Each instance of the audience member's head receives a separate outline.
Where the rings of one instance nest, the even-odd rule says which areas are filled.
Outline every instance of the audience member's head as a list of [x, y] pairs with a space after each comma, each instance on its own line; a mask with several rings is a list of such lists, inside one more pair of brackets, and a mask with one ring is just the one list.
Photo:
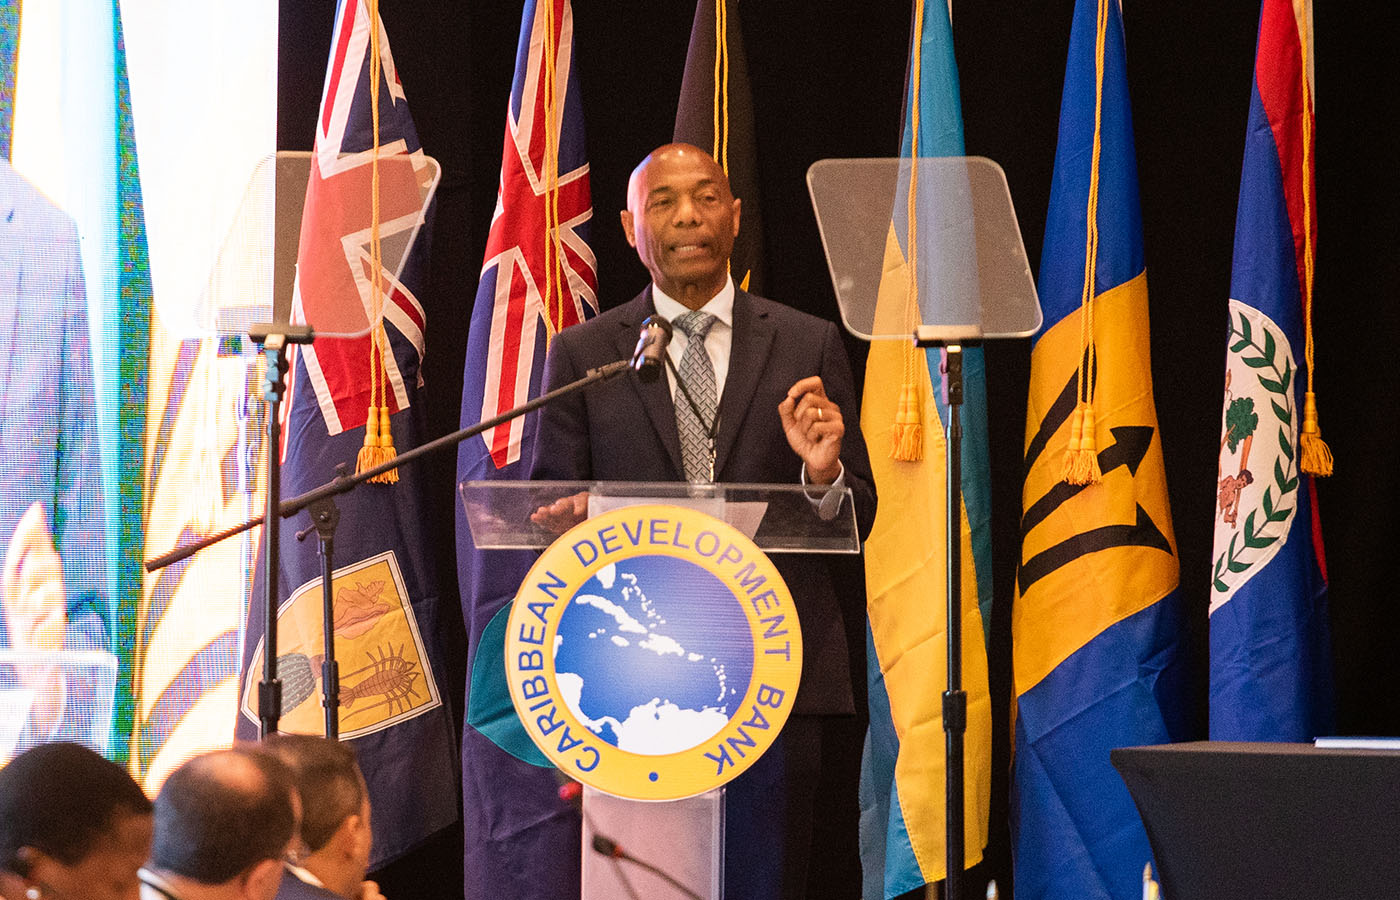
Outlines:
[[241, 746], [192, 758], [171, 774], [156, 797], [154, 834], [149, 866], [157, 876], [173, 884], [181, 896], [272, 898], [280, 881], [284, 858], [297, 830], [297, 801], [289, 770], [278, 759], [253, 747]]
[[10, 900], [47, 897], [54, 900], [133, 900], [139, 895], [138, 869], [146, 860], [152, 837], [152, 803], [126, 770], [78, 744], [53, 743], [29, 749], [0, 770], [0, 895]]
[[360, 897], [369, 862], [371, 846], [370, 805], [367, 787], [351, 746], [322, 737], [289, 734], [273, 734], [262, 746], [290, 767], [302, 803], [301, 838], [304, 854], [299, 860], [300, 866], [314, 875], [328, 890], [346, 897]]

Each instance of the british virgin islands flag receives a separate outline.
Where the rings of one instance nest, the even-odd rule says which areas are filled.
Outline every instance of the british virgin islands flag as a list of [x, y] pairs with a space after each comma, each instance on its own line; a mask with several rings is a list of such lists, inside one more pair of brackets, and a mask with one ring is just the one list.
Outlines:
[[1034, 344], [1028, 403], [1021, 556], [1012, 628], [1017, 705], [1012, 815], [1017, 898], [1124, 898], [1140, 896], [1142, 873], [1151, 851], [1132, 800], [1109, 760], [1110, 749], [1182, 739], [1185, 698], [1180, 686], [1178, 569], [1150, 373], [1147, 289], [1121, 15], [1117, 0], [1076, 0], [1039, 285], [1047, 326]]
[[1305, 309], [1310, 306], [1316, 215], [1313, 169], [1311, 4], [1303, 0], [1263, 0], [1236, 227], [1215, 521], [1210, 619], [1210, 738], [1235, 741], [1307, 741], [1330, 730], [1332, 707], [1325, 567], [1312, 477], [1300, 472], [1305, 379], [1311, 374], [1311, 350]]
[[[500, 182], [471, 319], [460, 416], [464, 428], [539, 396], [548, 339], [597, 312], [596, 259], [586, 240], [592, 209], [580, 90], [574, 66], [572, 6], [568, 0], [529, 0], [524, 5], [504, 138]], [[580, 844], [578, 815], [560, 800], [548, 761], [531, 742], [514, 711], [505, 682], [504, 641], [511, 600], [536, 556], [530, 551], [478, 551], [460, 505], [457, 510], [458, 568], [463, 614], [469, 637], [467, 719], [462, 736], [465, 897], [505, 900], [579, 897]], [[531, 414], [459, 445], [458, 481], [527, 479], [535, 441], [537, 417]]]
[[[865, 551], [868, 618], [868, 671], [870, 726], [862, 763], [860, 839], [865, 898], [892, 897], [946, 877], [945, 746], [942, 711], [947, 642], [943, 599], [947, 592], [946, 453], [944, 430], [948, 414], [939, 371], [941, 350], [921, 351], [907, 341], [873, 341], [866, 367], [861, 426], [872, 446], [872, 465], [881, 502]], [[990, 492], [984, 359], [980, 347], [964, 350], [961, 546], [962, 550], [963, 680], [968, 706], [965, 740], [965, 861], [970, 865], [980, 860], [987, 841], [991, 759], [991, 717], [984, 624], [991, 598]], [[915, 36], [910, 51], [902, 157], [962, 156], [964, 149], [958, 76], [946, 3], [917, 2]], [[878, 301], [883, 316], [908, 304], [917, 316], [917, 304], [910, 304], [910, 187], [906, 181], [897, 192]], [[917, 223], [940, 198], [915, 188], [914, 282], [931, 276], [940, 266], [918, 264]], [[920, 435], [912, 448], [900, 415], [901, 397], [919, 409]]]

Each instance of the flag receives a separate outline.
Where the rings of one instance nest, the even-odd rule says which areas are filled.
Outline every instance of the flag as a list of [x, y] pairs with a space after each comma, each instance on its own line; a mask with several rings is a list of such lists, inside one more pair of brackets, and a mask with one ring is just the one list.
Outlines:
[[759, 205], [757, 154], [752, 99], [737, 0], [698, 0], [677, 108], [673, 141], [689, 143], [707, 151], [720, 163], [729, 178], [733, 195], [741, 200], [742, 226], [731, 253], [730, 268], [737, 286], [757, 294], [762, 292], [762, 224]]
[[1109, 751], [1117, 746], [1161, 744], [1182, 737], [1185, 697], [1181, 687], [1179, 573], [1151, 382], [1147, 290], [1121, 12], [1116, 0], [1076, 0], [1038, 290], [1047, 326], [1033, 346], [1026, 432], [1021, 555], [1011, 629], [1017, 709], [1012, 814], [1016, 891], [1019, 898], [1125, 898], [1138, 896], [1150, 846], [1127, 790], [1110, 763]]
[[[363, 0], [344, 0], [338, 7], [303, 216], [293, 314], [317, 321], [346, 310], [371, 310], [382, 300], [382, 338], [323, 338], [295, 355], [288, 384], [282, 486], [288, 498], [333, 479], [337, 465], [353, 465], [365, 438], [371, 364], [381, 372], [395, 445], [414, 446], [422, 430], [422, 404], [415, 403], [426, 321], [412, 290], [427, 276], [426, 243], [416, 243], [399, 277], [382, 264], [371, 237], [376, 210], [383, 241], [401, 240], [423, 221], [419, 198], [433, 175], [418, 140], [382, 24]], [[364, 484], [337, 499], [341, 524], [335, 536], [334, 629], [340, 674], [340, 737], [354, 746], [374, 803], [372, 868], [385, 864], [457, 818], [453, 789], [457, 772], [450, 712], [443, 702], [436, 638], [438, 594], [426, 525], [420, 467], [405, 466], [396, 484]], [[278, 660], [283, 692], [282, 731], [323, 733], [319, 658], [323, 642], [319, 553], [315, 537], [299, 543], [293, 533], [307, 524], [305, 516], [289, 520], [280, 531]], [[239, 736], [255, 736], [262, 646], [259, 577], [245, 641]], [[376, 104], [382, 179], [378, 204], [372, 194]]]
[[1236, 227], [1214, 537], [1210, 624], [1210, 738], [1237, 741], [1307, 741], [1330, 731], [1332, 707], [1325, 567], [1313, 477], [1300, 471], [1311, 362], [1310, 306], [1316, 223], [1313, 161], [1311, 3], [1263, 0]]
[[[866, 367], [861, 426], [872, 448], [872, 466], [881, 503], [865, 551], [868, 616], [869, 727], [861, 775], [861, 849], [865, 897], [889, 898], [946, 877], [945, 754], [940, 673], [948, 671], [945, 605], [934, 600], [947, 597], [947, 406], [940, 373], [941, 350], [920, 351], [907, 342], [874, 341]], [[991, 713], [984, 628], [991, 601], [990, 492], [984, 359], [980, 348], [965, 349], [960, 531], [962, 557], [963, 685], [969, 703], [965, 741], [965, 861], [977, 863], [987, 842], [991, 767]], [[962, 156], [964, 151], [959, 85], [947, 5], [941, 2], [917, 3], [909, 61], [902, 157]], [[911, 187], [906, 174], [896, 195], [878, 304], [897, 313], [909, 300], [910, 258], [928, 249], [915, 238], [911, 252], [908, 203]], [[913, 399], [923, 425], [901, 451], [900, 398]], [[941, 198], [914, 188], [915, 226]], [[914, 266], [916, 281], [930, 276], [937, 266]]]
[[[569, 0], [526, 0], [506, 123], [499, 190], [468, 335], [461, 417], [464, 428], [508, 410], [539, 394], [549, 336], [596, 313], [596, 260], [586, 241], [592, 211], [578, 83], [574, 73], [572, 12]], [[504, 676], [504, 634], [511, 600], [535, 556], [527, 551], [477, 551], [459, 504], [457, 515], [459, 585], [468, 637], [468, 711], [462, 739], [465, 894], [469, 897], [521, 898], [578, 896], [580, 839], [577, 815], [558, 798], [556, 784], [543, 755], [530, 743], [511, 706]], [[538, 417], [532, 415], [498, 427], [459, 445], [458, 480], [527, 479]]]

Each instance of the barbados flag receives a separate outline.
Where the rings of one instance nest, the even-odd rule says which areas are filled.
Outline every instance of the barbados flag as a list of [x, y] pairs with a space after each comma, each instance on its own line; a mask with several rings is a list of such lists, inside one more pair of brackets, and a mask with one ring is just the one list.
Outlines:
[[1178, 566], [1151, 382], [1147, 289], [1121, 15], [1117, 0], [1076, 0], [1039, 286], [1047, 326], [1034, 344], [1028, 402], [1021, 556], [1012, 621], [1017, 714], [1012, 811], [1017, 896], [1021, 898], [1127, 898], [1141, 895], [1141, 875], [1151, 850], [1131, 797], [1109, 761], [1110, 749], [1182, 739], [1184, 703], [1179, 638]]
[[1306, 444], [1316, 432], [1311, 390], [1312, 337], [1309, 322], [1316, 226], [1313, 156], [1311, 5], [1307, 0], [1263, 0], [1236, 227], [1215, 518], [1210, 623], [1210, 738], [1237, 741], [1307, 741], [1330, 730], [1332, 706], [1325, 566], [1313, 479], [1308, 473]]
[[[945, 754], [941, 693], [947, 685], [936, 676], [947, 671], [946, 618], [942, 602], [947, 590], [946, 457], [945, 426], [949, 415], [939, 373], [941, 350], [920, 351], [907, 341], [873, 341], [866, 366], [861, 425], [872, 448], [872, 465], [881, 502], [865, 551], [868, 616], [868, 672], [870, 724], [862, 763], [860, 833], [865, 898], [892, 897], [946, 877]], [[990, 491], [984, 358], [980, 348], [964, 349], [961, 546], [962, 550], [963, 682], [969, 708], [965, 743], [965, 860], [969, 866], [979, 861], [987, 841], [991, 759], [991, 715], [984, 627], [991, 600]], [[901, 156], [910, 157], [962, 156], [964, 150], [958, 76], [947, 4], [916, 0]], [[904, 181], [897, 192], [878, 301], [882, 316], [919, 309], [910, 299], [910, 281], [931, 277], [938, 265], [919, 265], [917, 225], [941, 199]], [[918, 428], [900, 414], [901, 399], [918, 412]], [[911, 252], [910, 191], [916, 228]]]

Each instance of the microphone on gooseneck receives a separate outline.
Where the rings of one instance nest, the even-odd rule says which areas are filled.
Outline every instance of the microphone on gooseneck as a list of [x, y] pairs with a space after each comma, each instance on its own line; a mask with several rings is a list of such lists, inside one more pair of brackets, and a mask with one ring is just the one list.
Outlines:
[[[664, 870], [629, 853], [615, 840], [596, 831], [584, 808], [582, 800], [582, 785], [560, 769], [553, 769], [559, 799], [584, 819], [592, 833], [591, 849], [600, 855], [635, 866], [656, 876], [668, 883], [685, 897], [694, 900], [702, 900], [699, 894], [686, 886]], [[636, 899], [639, 895], [624, 872], [618, 870], [617, 875], [629, 897]]]
[[670, 322], [658, 315], [651, 315], [642, 322], [638, 341], [631, 360], [631, 366], [638, 374], [639, 379], [649, 383], [656, 381], [661, 372], [663, 358], [674, 331]]

